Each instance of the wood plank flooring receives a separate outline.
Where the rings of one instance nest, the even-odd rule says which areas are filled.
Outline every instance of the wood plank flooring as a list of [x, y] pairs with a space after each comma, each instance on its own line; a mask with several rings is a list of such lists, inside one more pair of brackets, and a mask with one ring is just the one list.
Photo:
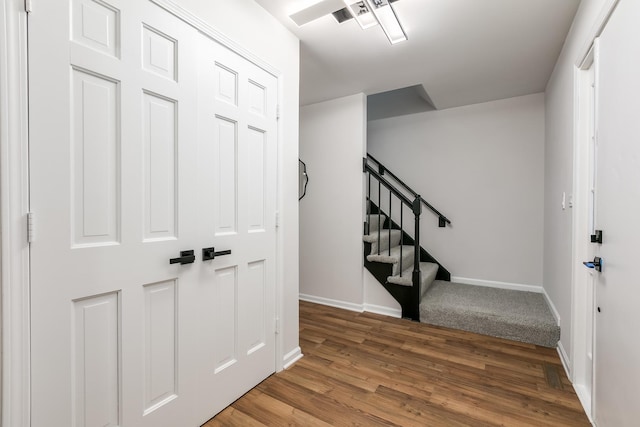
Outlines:
[[204, 427], [225, 426], [443, 426], [590, 426], [589, 422], [567, 377], [555, 349], [546, 348], [367, 313], [357, 313], [300, 301], [300, 343], [304, 357], [288, 370], [274, 374], [207, 423]]

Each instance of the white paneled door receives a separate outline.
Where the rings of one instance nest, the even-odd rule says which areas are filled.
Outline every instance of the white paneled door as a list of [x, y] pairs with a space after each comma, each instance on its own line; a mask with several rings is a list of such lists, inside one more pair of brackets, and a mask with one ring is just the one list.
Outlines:
[[640, 419], [640, 395], [637, 390], [640, 379], [640, 343], [637, 338], [640, 321], [640, 286], [638, 280], [638, 243], [640, 239], [640, 223], [637, 216], [640, 211], [640, 112], [638, 108], [640, 93], [640, 80], [638, 76], [640, 65], [640, 50], [636, 35], [640, 16], [640, 2], [632, 0], [621, 0], [600, 37], [596, 52], [597, 104], [597, 133], [598, 147], [597, 175], [596, 228], [604, 232], [598, 255], [604, 261], [596, 282], [596, 315], [594, 409], [595, 421], [598, 426], [637, 426]]
[[276, 127], [277, 79], [148, 0], [72, 0], [37, 2], [29, 18], [30, 193], [35, 232], [31, 247], [31, 393], [33, 426], [198, 426], [275, 370], [275, 267]]

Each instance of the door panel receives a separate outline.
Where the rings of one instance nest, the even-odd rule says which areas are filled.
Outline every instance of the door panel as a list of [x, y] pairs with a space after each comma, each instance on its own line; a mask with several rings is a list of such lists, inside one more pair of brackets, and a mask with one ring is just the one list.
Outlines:
[[120, 417], [119, 408], [120, 397], [119, 376], [120, 345], [119, 322], [119, 293], [113, 292], [108, 294], [87, 298], [73, 302], [73, 361], [72, 373], [74, 380], [72, 385], [75, 390], [71, 404], [76, 408], [75, 420], [78, 425], [94, 426], [117, 425]]
[[[203, 36], [200, 41], [199, 83], [199, 98], [200, 181], [208, 184], [201, 196], [202, 229], [205, 239], [215, 245], [216, 250], [231, 250], [230, 254], [206, 261], [203, 278], [202, 323], [216, 325], [215, 332], [203, 348], [203, 365], [207, 366], [202, 395], [224, 396], [220, 401], [232, 401], [240, 397], [256, 378], [265, 378], [275, 370], [275, 359], [264, 356], [275, 352], [275, 180], [277, 128], [276, 114], [277, 80], [243, 58]], [[224, 406], [214, 406], [207, 414], [213, 415]], [[222, 331], [217, 325], [229, 325]]]
[[640, 94], [640, 82], [637, 71], [640, 67], [640, 52], [637, 41], [637, 23], [640, 18], [640, 2], [621, 0], [598, 41], [597, 68], [598, 156], [596, 215], [597, 228], [603, 230], [603, 240], [599, 255], [603, 260], [603, 267], [596, 284], [596, 304], [600, 311], [596, 314], [595, 391], [595, 420], [600, 427], [637, 425], [640, 414], [637, 385], [640, 380], [640, 344], [633, 334], [640, 323], [638, 307], [640, 292], [637, 277], [637, 243], [640, 239], [640, 224], [637, 219], [640, 208], [640, 143], [640, 121], [638, 117], [637, 101]]
[[[197, 426], [274, 371], [275, 237], [275, 149], [275, 79], [149, 1], [71, 0], [39, 3], [36, 12], [29, 15], [31, 207], [38, 221], [38, 239], [31, 244], [32, 420], [33, 426]], [[207, 46], [210, 84], [220, 90], [203, 92], [199, 78], [202, 46]], [[232, 254], [204, 262], [201, 249], [214, 246], [217, 250], [232, 249]], [[185, 250], [194, 250], [194, 263], [168, 263]], [[206, 105], [208, 132], [199, 131], [200, 109]], [[263, 92], [249, 96], [246, 87], [249, 78]]]

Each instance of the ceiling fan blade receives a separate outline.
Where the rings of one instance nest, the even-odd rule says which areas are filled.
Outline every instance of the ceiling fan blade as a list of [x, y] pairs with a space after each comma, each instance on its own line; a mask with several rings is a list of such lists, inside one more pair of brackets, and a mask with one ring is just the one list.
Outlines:
[[345, 4], [343, 0], [320, 0], [320, 1], [310, 6], [290, 15], [290, 18], [299, 26], [300, 26], [344, 8]]

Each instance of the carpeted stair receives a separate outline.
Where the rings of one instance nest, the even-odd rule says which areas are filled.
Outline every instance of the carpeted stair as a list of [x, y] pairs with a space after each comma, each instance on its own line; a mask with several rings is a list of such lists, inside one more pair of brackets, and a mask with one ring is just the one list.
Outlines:
[[[560, 330], [542, 294], [453, 283], [442, 280], [435, 280], [440, 266], [433, 262], [420, 261], [422, 277], [420, 292], [421, 300], [419, 308], [419, 316], [421, 322], [549, 347], [555, 347], [560, 337]], [[390, 287], [397, 285], [409, 289], [412, 285], [412, 276], [414, 265], [414, 245], [399, 245], [404, 239], [401, 230], [390, 230], [384, 227], [390, 225], [383, 214], [369, 214], [369, 233], [364, 235], [363, 240], [372, 248], [365, 254], [367, 263], [379, 263], [391, 265], [390, 274], [380, 280], [387, 280], [383, 285], [395, 296]]]
[[421, 322], [493, 336], [542, 346], [555, 348], [560, 338], [560, 330], [542, 294], [536, 293], [461, 284], [443, 281], [435, 281], [420, 302], [420, 318]]

